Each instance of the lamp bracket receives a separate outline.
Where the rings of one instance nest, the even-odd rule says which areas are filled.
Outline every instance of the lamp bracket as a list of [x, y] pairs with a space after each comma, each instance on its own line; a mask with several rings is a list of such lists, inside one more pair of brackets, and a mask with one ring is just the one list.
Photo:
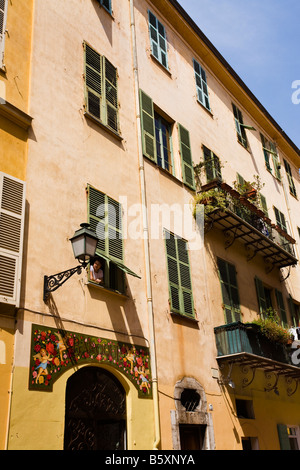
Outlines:
[[49, 276], [44, 276], [44, 290], [43, 299], [45, 303], [48, 300], [50, 293], [55, 291], [56, 290], [62, 285], [72, 276], [76, 273], [81, 275], [82, 268], [86, 268], [86, 263], [82, 263], [82, 264], [75, 267], [59, 273]]

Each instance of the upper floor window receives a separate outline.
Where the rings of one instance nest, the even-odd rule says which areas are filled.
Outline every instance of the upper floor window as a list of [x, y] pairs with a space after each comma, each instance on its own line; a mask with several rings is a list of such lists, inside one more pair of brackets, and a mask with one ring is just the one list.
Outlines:
[[287, 226], [284, 214], [280, 211], [274, 206], [275, 217], [276, 219], [276, 223], [283, 231], [287, 233]]
[[194, 317], [194, 308], [192, 288], [190, 268], [189, 257], [187, 242], [181, 238], [165, 230], [165, 237], [169, 286], [169, 290], [171, 310], [173, 312], [182, 314], [187, 316]]
[[223, 305], [225, 316], [225, 320], [227, 324], [234, 322], [241, 321], [241, 315], [239, 295], [236, 274], [236, 270], [235, 266], [219, 258], [218, 259], [218, 269], [223, 301]]
[[261, 134], [261, 139], [264, 155], [266, 167], [270, 173], [272, 173], [280, 182], [281, 180], [280, 165], [277, 151], [276, 146], [272, 141], [267, 140], [263, 134]]
[[4, 46], [5, 38], [6, 22], [7, 12], [8, 0], [0, 0], [0, 69], [4, 64]]
[[152, 12], [148, 11], [149, 21], [149, 26], [151, 47], [151, 51], [153, 56], [168, 70], [167, 47], [167, 43], [165, 27], [164, 27]]
[[205, 173], [206, 172], [207, 183], [214, 180], [222, 180], [221, 167], [220, 160], [211, 150], [204, 146], [203, 147]]
[[288, 180], [290, 193], [294, 196], [297, 197], [297, 195], [295, 185], [293, 179], [291, 167], [289, 163], [284, 159], [284, 164]]
[[[171, 173], [175, 176], [174, 166], [172, 156], [172, 143], [171, 134], [174, 122], [168, 121], [155, 109], [153, 101], [147, 94], [140, 90], [141, 127], [142, 133], [142, 138], [143, 154], [158, 165]], [[189, 132], [180, 124], [178, 124], [178, 133], [182, 170], [182, 182], [192, 189], [195, 189], [195, 182], [193, 165]]]
[[206, 108], [210, 111], [210, 106], [208, 90], [207, 84], [206, 73], [205, 71], [199, 63], [194, 59], [193, 61], [194, 65], [194, 68], [196, 84], [198, 97], [198, 101]]
[[87, 112], [103, 124], [116, 133], [119, 133], [119, 121], [118, 98], [117, 70], [106, 57], [102, 56], [98, 53], [86, 43], [84, 43], [85, 61], [85, 100]]
[[96, 250], [96, 256], [99, 260], [101, 264], [102, 276], [101, 286], [123, 293], [125, 292], [124, 273], [139, 277], [132, 271], [124, 265], [123, 226], [122, 219], [122, 208], [121, 204], [88, 184], [87, 188], [88, 196], [88, 220], [92, 230], [94, 231], [99, 239]]
[[111, 14], [112, 10], [111, 0], [99, 0], [101, 5]]
[[235, 121], [236, 128], [238, 140], [245, 148], [248, 148], [248, 142], [245, 130], [247, 126], [244, 125], [242, 113], [236, 106], [235, 104], [232, 104]]

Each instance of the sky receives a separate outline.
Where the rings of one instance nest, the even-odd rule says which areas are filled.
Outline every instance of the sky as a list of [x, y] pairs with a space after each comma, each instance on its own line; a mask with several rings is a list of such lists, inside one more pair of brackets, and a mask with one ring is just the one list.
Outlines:
[[177, 0], [243, 81], [292, 141], [300, 148], [300, 0]]

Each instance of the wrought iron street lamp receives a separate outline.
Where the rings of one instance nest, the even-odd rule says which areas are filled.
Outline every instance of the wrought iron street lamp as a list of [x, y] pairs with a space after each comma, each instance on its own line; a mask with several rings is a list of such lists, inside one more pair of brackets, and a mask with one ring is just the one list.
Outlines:
[[98, 239], [95, 233], [89, 228], [89, 224], [85, 223], [82, 223], [79, 230], [77, 230], [71, 239], [74, 256], [80, 263], [77, 267], [49, 276], [44, 276], [44, 288], [43, 297], [44, 301], [48, 300], [50, 293], [56, 290], [69, 279], [72, 275], [76, 273], [80, 274], [82, 270], [86, 267], [90, 260], [95, 254]]

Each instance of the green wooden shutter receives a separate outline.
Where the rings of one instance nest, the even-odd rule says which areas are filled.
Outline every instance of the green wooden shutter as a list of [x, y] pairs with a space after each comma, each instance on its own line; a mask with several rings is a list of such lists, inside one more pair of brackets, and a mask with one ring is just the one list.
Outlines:
[[218, 269], [224, 307], [224, 310], [226, 323], [236, 322], [241, 320], [240, 303], [237, 283], [235, 266], [223, 260], [218, 258]]
[[207, 182], [209, 182], [215, 179], [217, 179], [221, 180], [222, 178], [220, 162], [219, 158], [210, 150], [207, 147], [203, 146], [204, 159]]
[[154, 57], [166, 68], [168, 68], [167, 53], [167, 47], [166, 32], [164, 27], [158, 20], [152, 12], [148, 11], [149, 23], [150, 38], [151, 46], [151, 51]]
[[280, 445], [280, 449], [283, 450], [291, 450], [289, 439], [287, 426], [283, 424], [278, 424], [277, 427], [278, 434]]
[[274, 143], [271, 142], [269, 143], [272, 155], [273, 162], [274, 168], [275, 176], [280, 182], [281, 180], [281, 174], [279, 166], [280, 166], [279, 159], [276, 147]]
[[187, 246], [187, 242], [167, 231], [165, 231], [165, 237], [167, 260], [170, 299], [171, 303], [171, 310], [188, 316], [194, 316], [194, 308], [189, 260]]
[[275, 289], [276, 298], [280, 316], [281, 318], [281, 320], [284, 326], [287, 326], [288, 323], [287, 320], [286, 310], [285, 307], [282, 293], [279, 290]]
[[284, 159], [284, 164], [288, 181], [290, 193], [296, 197], [297, 195], [295, 185], [293, 180], [291, 168], [288, 162]]
[[142, 138], [143, 154], [147, 157], [156, 162], [157, 162], [156, 142], [155, 135], [155, 131], [154, 110], [153, 103], [152, 99], [141, 90], [140, 91], [140, 104], [141, 122]]
[[269, 218], [268, 211], [267, 202], [265, 196], [264, 197], [261, 193], [259, 194], [261, 206], [262, 210], [267, 218]]
[[261, 280], [259, 278], [255, 277], [255, 283], [257, 296], [259, 308], [259, 312], [261, 316], [265, 316], [264, 315], [267, 309], [267, 303], [264, 290], [263, 284]]
[[194, 59], [193, 59], [195, 78], [196, 82], [197, 92], [199, 102], [209, 110], [210, 110], [210, 107], [208, 91], [206, 75], [205, 71], [198, 62]]
[[246, 148], [248, 147], [248, 143], [244, 125], [243, 123], [243, 119], [241, 111], [235, 106], [237, 105], [232, 104], [235, 121], [237, 136], [240, 143]]
[[86, 107], [87, 111], [98, 119], [102, 119], [102, 109], [101, 111], [102, 103], [103, 88], [102, 77], [102, 57], [95, 50], [91, 48], [88, 44], [84, 43], [85, 61], [85, 95]]
[[263, 149], [266, 166], [269, 172], [270, 171], [272, 174], [272, 168], [270, 164], [270, 154], [268, 150], [268, 146], [269, 144], [263, 134], [260, 134], [261, 138], [262, 146]]
[[105, 84], [105, 90], [106, 112], [106, 122], [107, 126], [114, 130], [115, 132], [119, 132], [118, 119], [118, 101], [117, 78], [117, 70], [104, 56], [103, 61]]
[[297, 327], [299, 326], [297, 321], [298, 319], [296, 315], [295, 306], [294, 301], [293, 303], [293, 299], [290, 294], [287, 298], [288, 304], [292, 322], [292, 326]]
[[106, 231], [107, 233], [106, 224], [106, 199], [105, 194], [99, 191], [88, 185], [88, 221], [92, 230], [95, 232], [98, 238], [97, 248], [96, 250], [97, 254], [103, 253], [104, 255], [106, 252]]
[[108, 247], [107, 251], [109, 256], [117, 259], [121, 261], [123, 260], [123, 247], [122, 224], [122, 209], [121, 204], [107, 196], [107, 225], [108, 243]]
[[180, 147], [182, 166], [183, 182], [192, 189], [194, 190], [195, 188], [194, 170], [193, 167], [192, 157], [189, 132], [180, 124], [178, 124]]
[[287, 228], [284, 214], [282, 213], [274, 206], [274, 211], [277, 225], [283, 230], [286, 232], [287, 232]]

